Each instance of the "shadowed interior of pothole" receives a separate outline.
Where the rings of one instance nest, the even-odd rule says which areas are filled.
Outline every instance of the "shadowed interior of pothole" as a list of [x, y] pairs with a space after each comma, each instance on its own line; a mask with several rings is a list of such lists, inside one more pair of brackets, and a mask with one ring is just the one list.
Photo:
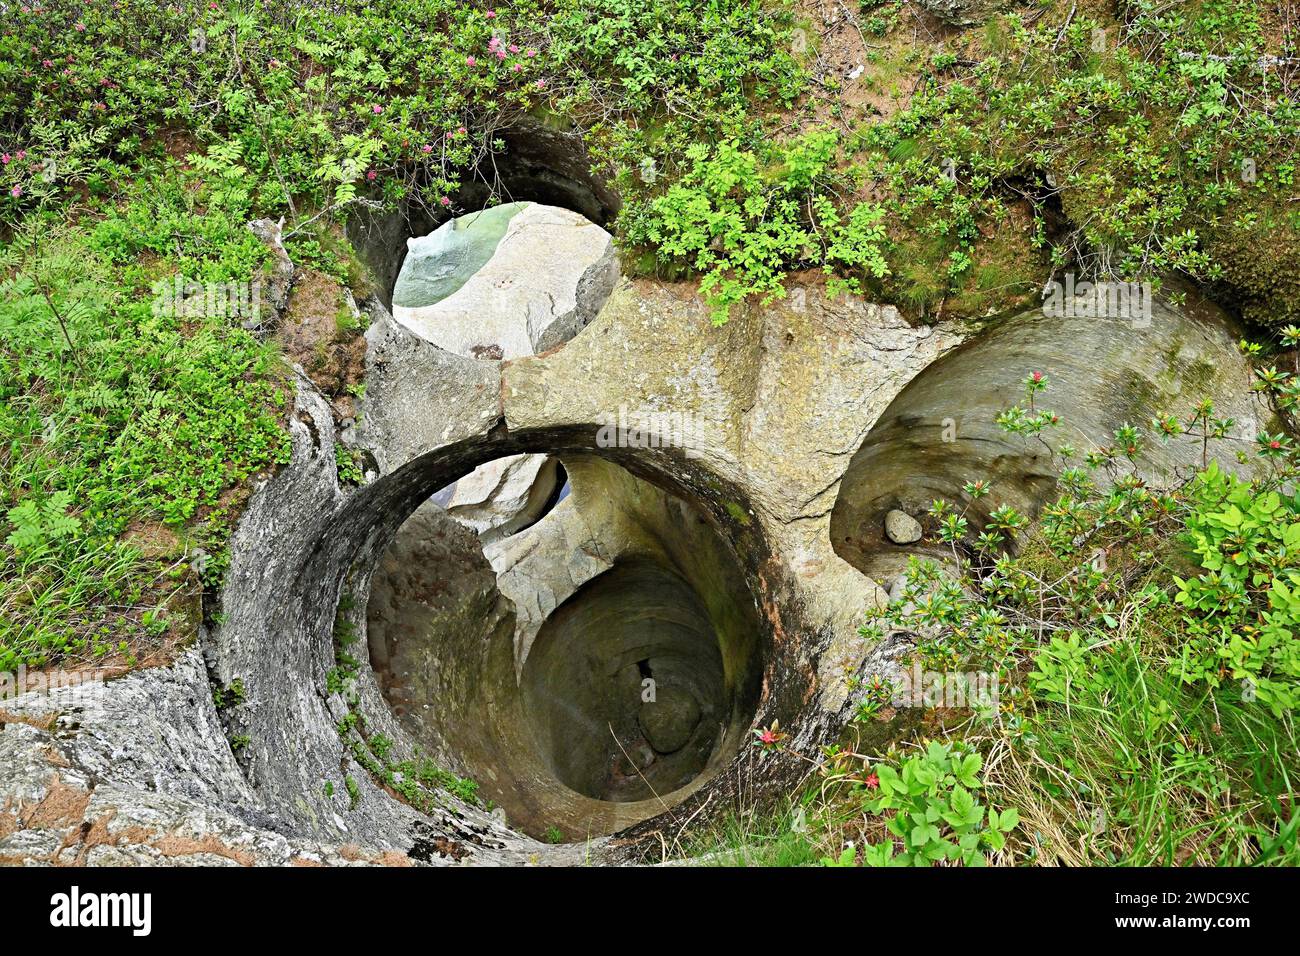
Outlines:
[[[829, 530], [835, 551], [853, 566], [882, 581], [903, 572], [910, 554], [942, 561], [952, 552], [931, 533], [923, 541], [916, 520], [936, 527], [926, 511], [936, 499], [954, 504], [976, 534], [985, 529], [994, 510], [1005, 505], [1033, 518], [1056, 492], [1058, 474], [1076, 461], [1056, 450], [1067, 444], [1079, 450], [1112, 446], [1118, 428], [1152, 421], [1210, 397], [1218, 414], [1230, 408], [1233, 419], [1249, 423], [1253, 416], [1241, 383], [1247, 375], [1235, 345], [1237, 334], [1222, 314], [1205, 307], [1195, 313], [1176, 310], [1157, 299], [1150, 322], [1134, 323], [1075, 315], [1057, 318], [1037, 308], [1007, 319], [928, 366], [898, 394], [871, 429], [843, 475]], [[1044, 377], [1048, 389], [1038, 395], [1035, 410], [1056, 412], [1062, 424], [1037, 436], [1015, 435], [997, 424], [999, 413], [1025, 399], [1025, 378], [1035, 371]], [[1159, 484], [1200, 457], [1200, 450], [1185, 443], [1151, 442], [1142, 451], [1143, 478]], [[1231, 462], [1237, 454], [1231, 439], [1211, 439], [1207, 456]], [[912, 534], [890, 533], [890, 515], [913, 527]], [[966, 483], [980, 480], [986, 487], [982, 497], [973, 497]]]
[[[451, 770], [473, 778], [513, 825], [531, 834], [578, 840], [630, 826], [680, 802], [731, 760], [747, 738], [759, 695], [762, 624], [737, 558], [716, 524], [700, 509], [595, 455], [567, 454], [557, 469], [536, 468], [537, 481], [556, 482], [540, 519], [503, 535], [485, 528], [483, 508], [458, 521], [445, 493], [425, 502], [403, 526], [373, 573], [366, 628], [376, 679], [395, 714], [430, 756]], [[512, 502], [540, 497], [517, 487]]]
[[546, 621], [524, 666], [522, 686], [526, 716], [537, 730], [543, 754], [559, 780], [578, 792], [597, 799], [625, 801], [645, 799], [682, 788], [704, 768], [721, 740], [729, 714], [722, 658], [708, 610], [688, 582], [661, 566], [645, 560], [615, 567], [580, 590]]

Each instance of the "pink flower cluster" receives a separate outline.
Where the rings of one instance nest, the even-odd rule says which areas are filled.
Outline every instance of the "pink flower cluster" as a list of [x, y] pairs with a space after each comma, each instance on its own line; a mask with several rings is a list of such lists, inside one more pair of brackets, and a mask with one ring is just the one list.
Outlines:
[[[493, 36], [489, 42], [488, 51], [500, 61], [506, 60], [513, 55], [519, 55], [522, 51], [525, 58], [534, 58], [537, 51], [531, 48], [523, 52], [518, 44], [505, 44], [499, 37]], [[511, 72], [517, 73], [523, 71], [523, 64], [515, 61], [510, 67]], [[470, 66], [474, 65], [474, 57], [469, 57], [467, 62]]]
[[[21, 149], [12, 155], [8, 152], [0, 153], [0, 164], [7, 166], [15, 160], [22, 161], [27, 158], [27, 152]], [[8, 191], [13, 198], [18, 198], [23, 195], [23, 190], [21, 186], [15, 185]]]

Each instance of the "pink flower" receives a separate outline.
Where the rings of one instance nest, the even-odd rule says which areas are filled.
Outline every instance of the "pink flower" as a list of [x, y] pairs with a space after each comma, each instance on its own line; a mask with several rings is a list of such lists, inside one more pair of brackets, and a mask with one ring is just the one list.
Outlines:
[[879, 788], [879, 779], [877, 774], [873, 772], [866, 778], [864, 782], [867, 788], [873, 790]]
[[544, 89], [546, 85], [546, 81], [544, 79], [540, 79], [536, 81], [536, 89]]
[[53, 62], [49, 59], [43, 59], [42, 62], [42, 66], [46, 68], [50, 68], [53, 66]]
[[527, 50], [525, 55], [529, 58], [534, 58], [536, 55], [536, 50], [531, 49]]
[[421, 151], [427, 154], [432, 152], [433, 148], [430, 144], [426, 144], [421, 147]]
[[1036, 383], [1041, 382], [1043, 377], [1043, 373], [1039, 371], [1032, 372], [1032, 380]]
[[443, 196], [440, 200], [441, 205], [446, 207], [451, 205], [451, 201], [449, 197]]
[[518, 72], [522, 70], [522, 66], [519, 64], [514, 64], [511, 68], [512, 72]]
[[509, 51], [512, 53], [518, 53], [520, 48], [515, 44], [511, 44], [509, 47]]
[[11, 194], [15, 199], [22, 195], [22, 189], [18, 186], [14, 186], [11, 190]]
[[464, 126], [457, 127], [456, 133], [459, 135], [465, 135], [467, 131]]
[[493, 19], [497, 16], [494, 10], [488, 10], [485, 14], [485, 18], [489, 19]]
[[27, 154], [25, 150], [19, 150], [16, 155], [20, 161], [25, 159]]
[[779, 738], [777, 734], [769, 729], [763, 731], [759, 736], [759, 740], [765, 745], [775, 744]]
[[504, 60], [508, 54], [503, 50], [498, 50], [496, 53], [497, 58], [500, 60]]
[[9, 153], [0, 154], [0, 163], [7, 164], [11, 161], [11, 157]]
[[368, 181], [374, 181], [377, 177], [377, 173], [374, 169], [367, 171], [366, 177]]
[[471, 56], [467, 56], [465, 61], [467, 66], [471, 67], [475, 66], [477, 62], [475, 57]]
[[375, 104], [372, 108], [373, 113], [377, 115], [383, 113], [383, 108], [380, 104]]
[[75, 23], [74, 29], [78, 32], [84, 32], [86, 28], [85, 24], [81, 22]]

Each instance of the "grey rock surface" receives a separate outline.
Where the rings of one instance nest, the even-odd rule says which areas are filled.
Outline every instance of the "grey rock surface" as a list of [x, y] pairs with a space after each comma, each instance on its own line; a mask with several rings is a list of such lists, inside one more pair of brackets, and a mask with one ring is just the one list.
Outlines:
[[444, 506], [451, 517], [477, 534], [484, 547], [489, 547], [505, 539], [538, 520], [555, 493], [558, 473], [556, 460], [544, 455], [516, 455], [496, 460], [483, 465], [456, 483]]
[[884, 523], [885, 533], [889, 540], [896, 544], [910, 544], [919, 540], [922, 535], [922, 528], [919, 522], [906, 512], [896, 509], [892, 509], [885, 513]]
[[394, 319], [428, 341], [456, 354], [491, 359], [511, 359], [548, 350], [566, 342], [591, 321], [614, 286], [620, 270], [610, 234], [578, 214], [565, 209], [530, 203], [513, 203], [466, 215], [446, 223], [427, 236], [412, 239], [394, 290]]

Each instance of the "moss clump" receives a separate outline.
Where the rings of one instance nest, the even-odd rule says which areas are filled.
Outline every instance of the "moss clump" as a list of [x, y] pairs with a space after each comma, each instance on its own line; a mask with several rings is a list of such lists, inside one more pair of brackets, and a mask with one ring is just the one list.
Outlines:
[[1300, 210], [1283, 208], [1282, 202], [1292, 197], [1275, 194], [1260, 197], [1227, 222], [1210, 230], [1207, 237], [1207, 249], [1221, 269], [1221, 281], [1227, 298], [1234, 301], [1247, 321], [1262, 327], [1275, 329], [1300, 321]]
[[736, 521], [743, 526], [749, 526], [751, 522], [750, 516], [740, 504], [732, 501], [725, 501], [724, 506], [728, 514]]

